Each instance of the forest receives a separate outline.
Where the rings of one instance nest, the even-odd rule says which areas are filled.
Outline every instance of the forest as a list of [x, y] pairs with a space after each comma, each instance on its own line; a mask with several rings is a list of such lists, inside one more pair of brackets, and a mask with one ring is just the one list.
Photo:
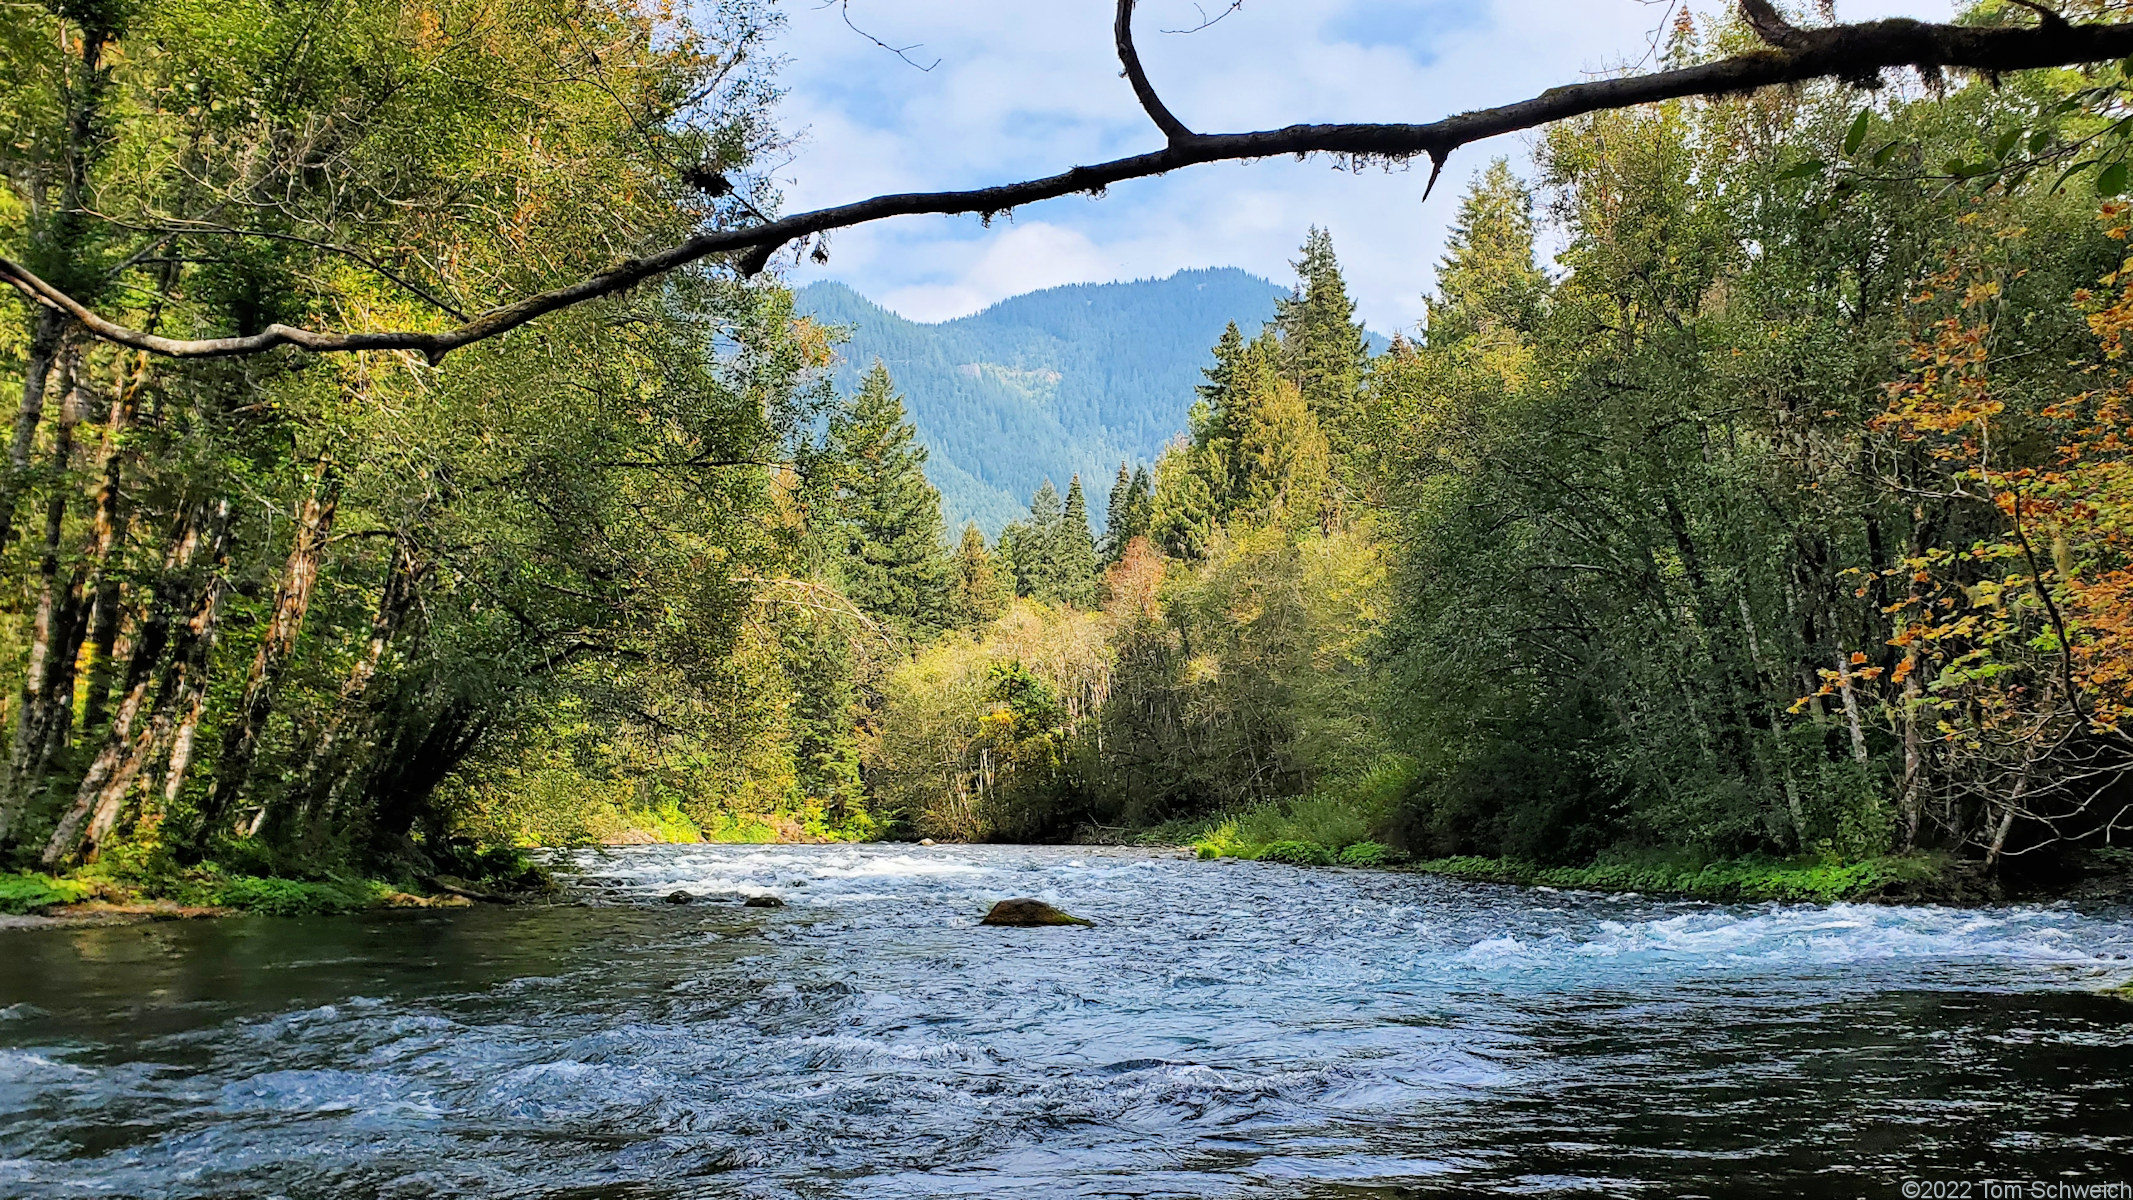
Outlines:
[[[329, 886], [517, 871], [510, 848], [653, 840], [1153, 840], [1219, 854], [1372, 865], [1410, 858], [1465, 872], [1723, 870], [1736, 863], [2051, 880], [2124, 843], [2133, 802], [2133, 402], [2127, 63], [1862, 89], [1837, 80], [1583, 115], [1536, 134], [1530, 169], [1501, 159], [1472, 174], [1421, 325], [1372, 353], [1328, 235], [1310, 230], [1273, 321], [1211, 345], [1188, 428], [1155, 460], [1043, 486], [997, 539], [947, 526], [897, 380], [875, 363], [855, 389], [834, 386], [844, 330], [798, 316], [782, 279], [708, 261], [430, 361], [418, 352], [173, 359], [91, 337], [55, 308], [16, 302], [0, 329], [0, 376], [18, 405], [0, 478], [0, 678], [6, 679], [0, 851], [28, 888], [133, 887], [212, 899], [272, 878]], [[775, 8], [723, 0], [693, 18], [601, 0], [541, 12], [471, 0], [338, 7], [98, 1], [3, 8], [1, 251], [72, 294], [145, 329], [245, 336], [282, 321], [419, 326], [578, 277], [651, 244], [777, 212]], [[1707, 60], [1753, 39], [1737, 20], [1682, 19], [1664, 50], [1672, 64]]]

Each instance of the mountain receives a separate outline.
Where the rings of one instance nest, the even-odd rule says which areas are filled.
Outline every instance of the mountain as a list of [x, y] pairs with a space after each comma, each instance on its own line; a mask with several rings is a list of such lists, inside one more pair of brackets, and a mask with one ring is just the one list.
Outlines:
[[796, 294], [797, 311], [851, 330], [837, 373], [837, 386], [848, 394], [877, 357], [888, 367], [930, 457], [926, 472], [941, 492], [953, 527], [973, 518], [990, 537], [1026, 510], [1028, 498], [1047, 477], [1063, 492], [1072, 473], [1081, 472], [1093, 515], [1099, 521], [1119, 462], [1149, 462], [1183, 429], [1212, 346], [1231, 320], [1250, 337], [1269, 319], [1285, 289], [1237, 268], [1183, 270], [1165, 279], [1056, 287], [1013, 297], [970, 316], [933, 324], [907, 321], [839, 282], [810, 283]]

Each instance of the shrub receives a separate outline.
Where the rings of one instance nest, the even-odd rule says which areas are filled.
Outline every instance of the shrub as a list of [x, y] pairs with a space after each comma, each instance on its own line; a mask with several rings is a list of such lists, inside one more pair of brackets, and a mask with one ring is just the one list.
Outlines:
[[1384, 867], [1406, 861], [1409, 856], [1404, 852], [1376, 841], [1364, 841], [1345, 847], [1338, 856], [1339, 862], [1346, 865], [1365, 867]]
[[0, 874], [0, 912], [19, 915], [55, 905], [78, 902], [93, 894], [94, 886], [76, 880], [60, 879], [37, 873]]
[[236, 875], [211, 888], [208, 897], [213, 904], [276, 916], [290, 916], [345, 912], [368, 907], [372, 900], [373, 885], [357, 882], [313, 883], [287, 879]]
[[1258, 860], [1300, 865], [1328, 866], [1333, 864], [1335, 860], [1333, 852], [1318, 842], [1294, 840], [1281, 840], [1266, 845], [1253, 856]]

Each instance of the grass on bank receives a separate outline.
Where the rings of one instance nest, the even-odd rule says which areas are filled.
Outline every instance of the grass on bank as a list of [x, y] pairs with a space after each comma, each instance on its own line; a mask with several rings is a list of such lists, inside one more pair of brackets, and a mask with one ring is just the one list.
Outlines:
[[412, 867], [404, 878], [371, 878], [340, 871], [295, 872], [265, 856], [258, 844], [241, 840], [224, 846], [224, 861], [177, 864], [156, 844], [122, 844], [100, 861], [63, 876], [29, 872], [0, 873], [0, 914], [25, 915], [90, 901], [124, 906], [160, 902], [191, 908], [228, 909], [281, 917], [351, 912], [374, 907], [418, 903], [431, 892], [449, 893], [428, 885], [430, 880], [446, 880], [487, 893], [525, 893], [551, 890], [555, 886], [545, 870], [518, 849], [477, 846], [456, 840], [427, 848], [434, 874], [418, 880]]
[[1945, 856], [1920, 854], [1845, 861], [1824, 856], [1706, 860], [1656, 855], [1633, 856], [1577, 867], [1553, 866], [1507, 858], [1456, 857], [1416, 862], [1378, 837], [1410, 776], [1407, 764], [1394, 760], [1350, 783], [1329, 787], [1310, 797], [1262, 805], [1235, 815], [1160, 825], [1134, 839], [1143, 844], [1189, 845], [1204, 859], [1234, 858], [1312, 866], [1394, 867], [1476, 881], [1581, 890], [1667, 894], [1724, 902], [1831, 902], [1930, 889], [1946, 878], [1951, 865]]
[[0, 874], [0, 914], [25, 915], [90, 900], [129, 905], [161, 900], [188, 907], [224, 908], [281, 916], [353, 911], [378, 905], [389, 895], [407, 892], [414, 884], [400, 886], [377, 880], [342, 878], [319, 881], [230, 874], [210, 863], [179, 876], [156, 879], [129, 879], [110, 875], [57, 877], [35, 872]]

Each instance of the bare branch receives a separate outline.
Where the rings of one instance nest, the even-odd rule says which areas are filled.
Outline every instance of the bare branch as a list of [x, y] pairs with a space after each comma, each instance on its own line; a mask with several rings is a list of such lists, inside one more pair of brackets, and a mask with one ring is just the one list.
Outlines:
[[910, 57], [909, 52], [921, 48], [921, 42], [902, 47], [892, 45], [856, 25], [849, 16], [849, 0], [825, 0], [817, 9], [835, 4], [844, 22], [851, 30], [880, 48], [893, 54], [909, 65], [923, 72], [930, 72], [943, 61], [937, 57], [932, 63], [922, 65]]
[[1204, 7], [1196, 3], [1194, 7], [1201, 17], [1200, 23], [1190, 28], [1180, 29], [1164, 29], [1160, 31], [1166, 34], [1187, 35], [1194, 34], [1208, 28], [1240, 10], [1245, 0], [1229, 0], [1231, 1], [1212, 17], [1208, 16]]
[[1123, 71], [1143, 108], [1174, 147], [1197, 136], [1170, 111], [1154, 90], [1142, 66], [1133, 39], [1131, 25], [1136, 0], [1118, 0], [1114, 25], [1114, 32], [1117, 54], [1123, 66]]
[[[2042, 24], [2023, 28], [1981, 28], [1895, 19], [1801, 30], [1780, 21], [1769, 33], [1789, 43], [1689, 67], [1556, 87], [1527, 100], [1419, 124], [1321, 124], [1234, 134], [1192, 135], [1165, 148], [1010, 184], [967, 190], [883, 195], [736, 229], [710, 230], [574, 282], [486, 311], [460, 326], [440, 331], [318, 332], [277, 324], [251, 336], [189, 340], [162, 337], [107, 321], [11, 259], [0, 258], [0, 278], [32, 302], [71, 316], [95, 337], [174, 358], [255, 355], [289, 344], [317, 353], [412, 349], [437, 362], [454, 350], [507, 332], [549, 313], [617, 293], [713, 256], [728, 256], [742, 273], [759, 273], [779, 247], [800, 239], [897, 216], [972, 213], [990, 217], [1033, 203], [1073, 194], [1098, 194], [1114, 184], [1208, 163], [1321, 153], [1394, 162], [1427, 155], [1436, 164], [1462, 145], [1583, 115], [1690, 97], [1729, 95], [1818, 79], [1868, 80], [1881, 70], [1908, 67], [1929, 71], [1951, 68], [1991, 74], [2109, 60], [2133, 55], [2133, 23]], [[1773, 13], [1766, 0], [1741, 0], [1744, 7]]]

